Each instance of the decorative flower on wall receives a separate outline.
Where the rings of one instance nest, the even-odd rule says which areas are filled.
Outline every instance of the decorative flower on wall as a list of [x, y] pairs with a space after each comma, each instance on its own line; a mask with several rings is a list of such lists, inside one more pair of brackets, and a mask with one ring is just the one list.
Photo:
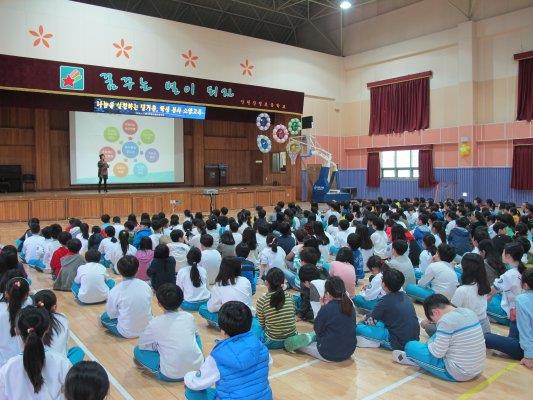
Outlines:
[[121, 39], [119, 43], [113, 43], [113, 46], [118, 49], [118, 50], [115, 56], [118, 58], [123, 54], [126, 58], [130, 59], [129, 51], [132, 50], [133, 46], [131, 45], [126, 45], [124, 39]]
[[240, 65], [243, 69], [242, 75], [247, 75], [251, 77], [252, 75], [252, 70], [254, 67], [255, 66], [251, 64], [247, 58], [245, 61], [245, 63], [240, 63]]
[[185, 67], [188, 67], [190, 65], [194, 68], [196, 68], [199, 57], [193, 54], [191, 49], [189, 49], [188, 52], [180, 54], [186, 60], [185, 65]]
[[49, 33], [45, 33], [44, 27], [40, 24], [37, 30], [38, 31], [29, 30], [29, 33], [33, 36], [38, 38], [34, 40], [33, 45], [35, 47], [41, 43], [47, 48], [51, 47], [48, 40], [53, 37], [53, 34]]

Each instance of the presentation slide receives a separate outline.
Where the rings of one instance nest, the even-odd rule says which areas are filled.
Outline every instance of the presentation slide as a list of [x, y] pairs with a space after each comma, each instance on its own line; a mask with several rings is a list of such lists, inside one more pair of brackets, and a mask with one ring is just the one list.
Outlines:
[[163, 183], [184, 182], [183, 141], [183, 120], [170, 118], [82, 112], [70, 112], [70, 149], [71, 185], [98, 183], [98, 166], [99, 154], [104, 154], [109, 165], [108, 176], [108, 184]]

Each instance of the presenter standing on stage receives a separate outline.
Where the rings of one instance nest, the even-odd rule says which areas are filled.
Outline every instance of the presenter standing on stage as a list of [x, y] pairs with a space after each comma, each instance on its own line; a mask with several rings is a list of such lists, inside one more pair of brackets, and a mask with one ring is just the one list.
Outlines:
[[99, 160], [97, 165], [98, 167], [98, 176], [99, 180], [98, 185], [98, 193], [101, 193], [101, 186], [103, 180], [104, 186], [104, 192], [108, 192], [107, 188], [107, 184], [108, 174], [109, 164], [105, 161], [105, 157], [103, 153], [99, 155], [100, 160]]

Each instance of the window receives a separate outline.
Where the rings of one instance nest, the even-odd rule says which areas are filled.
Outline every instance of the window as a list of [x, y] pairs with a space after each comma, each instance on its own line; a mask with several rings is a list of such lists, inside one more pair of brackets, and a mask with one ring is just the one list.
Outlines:
[[287, 161], [286, 160], [286, 152], [280, 152], [278, 153], [272, 153], [272, 172], [275, 173], [281, 173], [286, 172]]
[[400, 150], [398, 151], [384, 151], [380, 153], [381, 175], [382, 178], [419, 178], [418, 157], [419, 150]]

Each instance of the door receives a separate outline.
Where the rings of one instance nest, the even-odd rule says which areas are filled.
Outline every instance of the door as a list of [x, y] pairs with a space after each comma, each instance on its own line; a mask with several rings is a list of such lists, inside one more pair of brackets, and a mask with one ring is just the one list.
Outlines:
[[263, 154], [259, 151], [251, 151], [250, 164], [251, 162], [250, 168], [251, 174], [250, 185], [263, 185]]

